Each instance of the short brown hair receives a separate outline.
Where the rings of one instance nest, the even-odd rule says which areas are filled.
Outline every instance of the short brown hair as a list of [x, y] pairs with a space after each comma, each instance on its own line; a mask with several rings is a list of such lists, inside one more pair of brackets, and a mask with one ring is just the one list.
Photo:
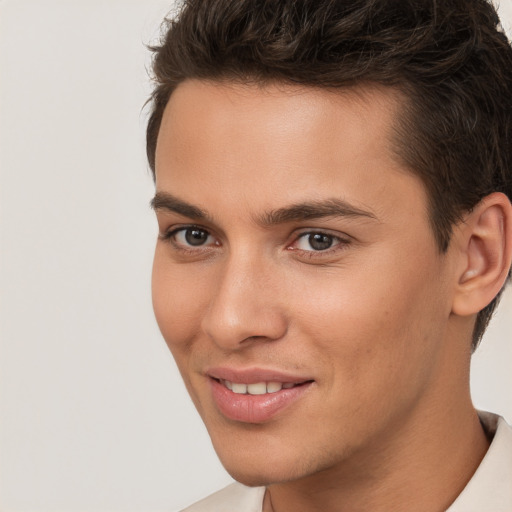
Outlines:
[[[151, 97], [152, 108], [147, 129], [147, 157], [154, 174], [157, 136], [165, 107], [175, 87], [186, 79], [225, 80], [252, 82], [283, 81], [318, 87], [347, 87], [364, 83], [371, 83], [394, 87], [402, 91], [407, 100], [397, 125], [398, 154], [413, 172], [422, 179], [428, 193], [430, 221], [441, 252], [447, 250], [454, 224], [488, 194], [498, 190], [512, 198], [512, 49], [500, 26], [496, 11], [488, 0], [185, 0], [176, 16], [166, 22], [166, 33], [160, 46], [154, 47], [153, 69], [156, 86]], [[473, 336], [473, 349], [477, 346], [497, 304], [499, 296], [477, 315]]]

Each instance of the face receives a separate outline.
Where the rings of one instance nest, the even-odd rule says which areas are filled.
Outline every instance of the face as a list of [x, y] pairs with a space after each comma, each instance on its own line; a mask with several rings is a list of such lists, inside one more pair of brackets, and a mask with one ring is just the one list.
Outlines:
[[440, 256], [428, 220], [426, 194], [422, 183], [399, 162], [392, 152], [392, 125], [399, 100], [389, 91], [373, 89], [337, 92], [287, 85], [259, 86], [187, 81], [173, 93], [163, 117], [156, 152], [156, 196], [154, 202], [160, 232], [154, 260], [153, 297], [156, 319], [223, 464], [235, 478], [252, 486], [294, 480], [370, 457], [415, 417], [432, 410], [434, 390], [445, 377], [440, 368], [451, 305], [449, 254]]

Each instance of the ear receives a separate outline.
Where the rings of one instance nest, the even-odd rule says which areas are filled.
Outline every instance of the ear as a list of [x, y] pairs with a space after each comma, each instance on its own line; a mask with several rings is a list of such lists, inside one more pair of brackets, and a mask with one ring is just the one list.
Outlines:
[[458, 227], [455, 236], [457, 240], [459, 263], [458, 280], [452, 306], [452, 312], [458, 315], [465, 316], [475, 314], [487, 306], [501, 290], [507, 278], [511, 264], [512, 256], [512, 206], [507, 196], [501, 193], [493, 193], [483, 199], [466, 217]]

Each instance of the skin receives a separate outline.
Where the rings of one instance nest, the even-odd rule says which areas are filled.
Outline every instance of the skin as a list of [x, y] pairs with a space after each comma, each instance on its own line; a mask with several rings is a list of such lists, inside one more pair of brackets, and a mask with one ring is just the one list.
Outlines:
[[[469, 480], [489, 446], [469, 396], [470, 338], [475, 315], [454, 314], [465, 264], [466, 231], [456, 229], [448, 253], [440, 254], [428, 220], [426, 192], [420, 180], [407, 169], [393, 151], [392, 128], [401, 98], [391, 90], [368, 88], [335, 92], [284, 84], [261, 86], [186, 80], [173, 93], [163, 117], [156, 152], [156, 193], [195, 206], [196, 210], [160, 204], [156, 209], [160, 234], [154, 255], [153, 296], [156, 319], [224, 466], [234, 478], [248, 485], [267, 485], [264, 511], [445, 511]], [[212, 401], [209, 367], [266, 368], [302, 375], [314, 381], [301, 399], [264, 423], [251, 424], [228, 420]], [[268, 213], [306, 202], [316, 204], [334, 199], [345, 201], [357, 214], [311, 218], [282, 218], [271, 224]], [[188, 245], [184, 230], [192, 225], [208, 233], [203, 246]], [[314, 250], [307, 233], [323, 233], [332, 244], [328, 250]], [[197, 208], [209, 215], [198, 220]]]

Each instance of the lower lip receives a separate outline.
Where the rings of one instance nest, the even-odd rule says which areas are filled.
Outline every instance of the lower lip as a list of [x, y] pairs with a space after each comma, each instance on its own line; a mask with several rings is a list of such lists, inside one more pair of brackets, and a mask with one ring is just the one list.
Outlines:
[[214, 401], [222, 414], [227, 418], [231, 420], [247, 423], [262, 423], [269, 420], [284, 409], [290, 406], [302, 397], [309, 388], [312, 382], [310, 382], [287, 389], [283, 389], [277, 392], [260, 395], [238, 394], [231, 391], [218, 381], [214, 379], [210, 379]]

